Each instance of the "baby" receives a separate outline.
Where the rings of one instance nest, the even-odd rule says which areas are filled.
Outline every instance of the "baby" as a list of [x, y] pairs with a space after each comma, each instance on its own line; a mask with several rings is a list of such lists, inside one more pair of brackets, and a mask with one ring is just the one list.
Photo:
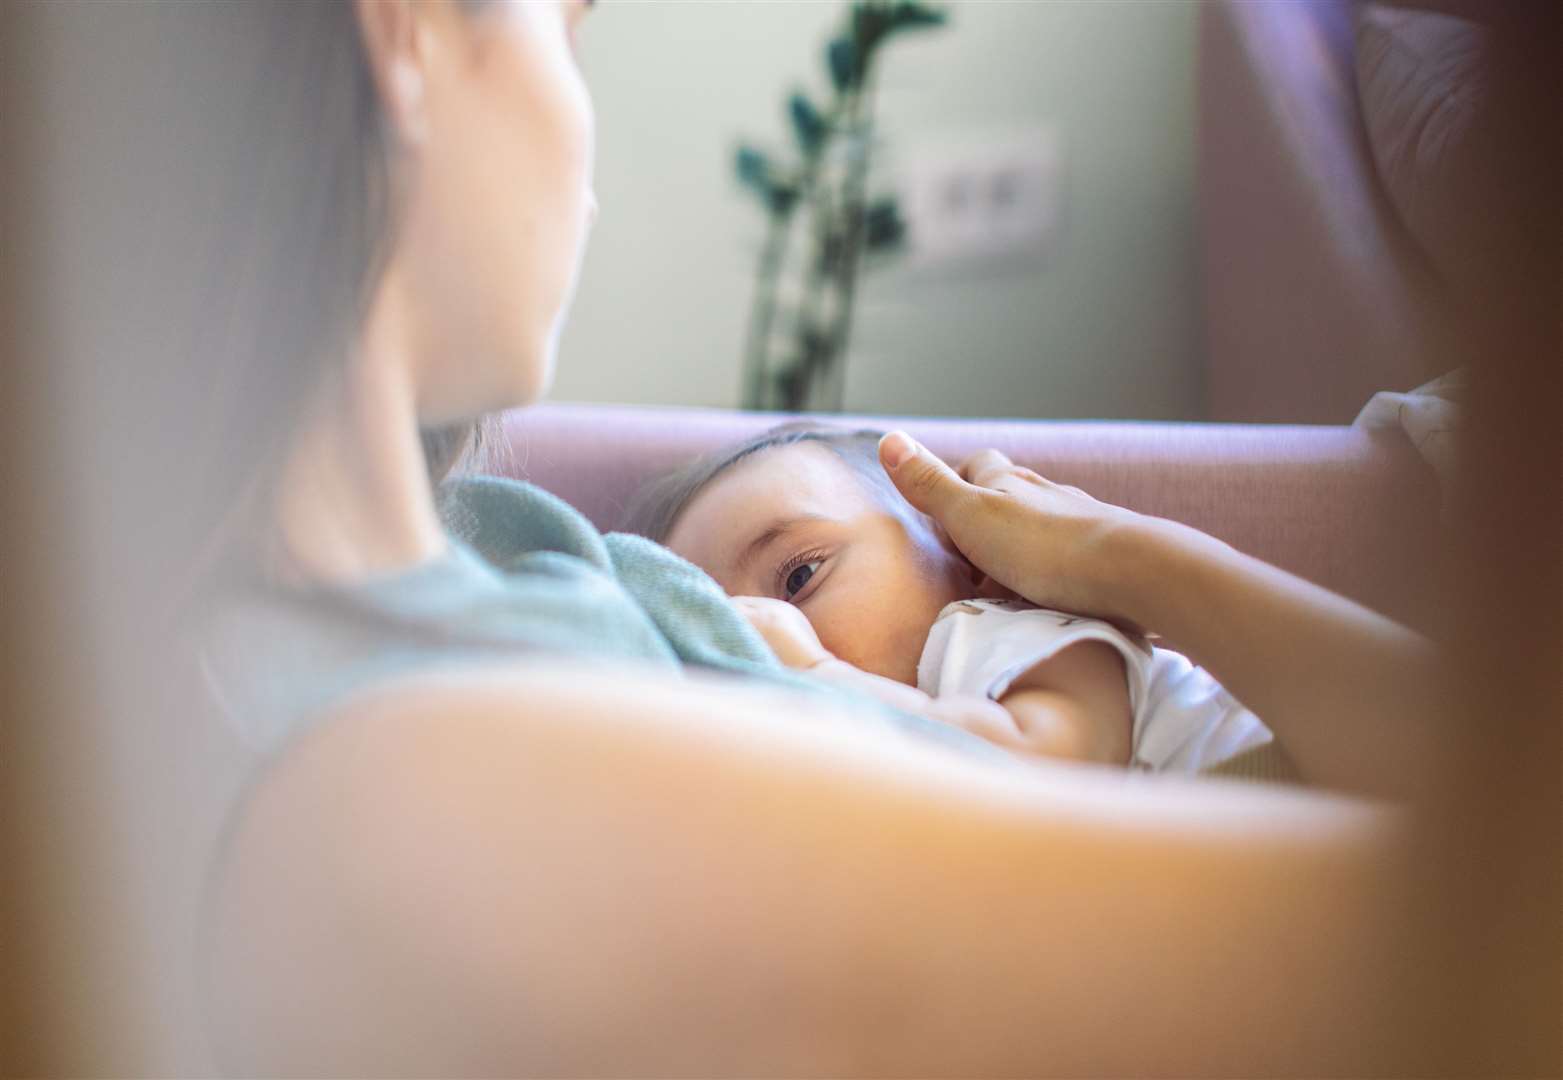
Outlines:
[[1207, 674], [1173, 651], [1154, 647], [1108, 622], [1026, 605], [974, 569], [932, 520], [915, 510], [897, 492], [877, 461], [878, 433], [789, 423], [670, 475], [642, 493], [627, 528], [660, 541], [707, 572], [728, 592], [786, 665], [856, 687], [903, 709], [949, 722], [1019, 754], [1175, 772], [1200, 772], [1272, 741], [1269, 731]]

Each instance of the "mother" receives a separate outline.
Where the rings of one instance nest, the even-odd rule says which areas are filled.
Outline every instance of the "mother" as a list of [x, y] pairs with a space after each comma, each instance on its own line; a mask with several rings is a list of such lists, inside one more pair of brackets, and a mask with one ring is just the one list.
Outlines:
[[[1134, 786], [1084, 771], [1009, 774], [849, 722], [801, 723], [789, 697], [625, 664], [613, 676], [559, 654], [464, 645], [441, 603], [480, 588], [502, 610], [505, 584], [448, 545], [429, 483], [464, 445], [475, 418], [542, 395], [592, 211], [592, 110], [571, 50], [585, 1], [360, 3], [256, 6], [303, 83], [293, 89], [333, 161], [298, 180], [323, 215], [283, 206], [279, 223], [315, 245], [296, 275], [257, 279], [278, 319], [281, 347], [249, 368], [258, 386], [287, 386], [252, 432], [261, 463], [236, 519], [256, 541], [227, 551], [247, 591], [216, 593], [224, 633], [258, 628], [251, 672], [214, 669], [219, 697], [247, 677], [288, 694], [331, 681], [329, 704], [262, 717], [277, 748], [235, 814], [216, 894], [213, 936], [225, 1051], [243, 1072], [1054, 1073], [1413, 1069], [1432, 1048], [1407, 1021], [1423, 1015], [1405, 915], [1404, 835], [1392, 817], [1339, 798], [1175, 783]], [[995, 577], [1037, 601], [1098, 610], [1172, 633], [1271, 722], [1315, 781], [1376, 792], [1432, 768], [1414, 727], [1397, 725], [1427, 657], [1419, 639], [1382, 619], [1180, 528], [1107, 507], [986, 455], [960, 479], [914, 446], [885, 449], [894, 480]], [[374, 614], [398, 666], [348, 672], [263, 631], [279, 607], [317, 643]], [[567, 640], [576, 596], [567, 583], [557, 618]], [[278, 383], [276, 356], [300, 358], [296, 381]], [[1338, 675], [1324, 693], [1309, 674], [1327, 664]], [[294, 138], [285, 125], [246, 138]]]

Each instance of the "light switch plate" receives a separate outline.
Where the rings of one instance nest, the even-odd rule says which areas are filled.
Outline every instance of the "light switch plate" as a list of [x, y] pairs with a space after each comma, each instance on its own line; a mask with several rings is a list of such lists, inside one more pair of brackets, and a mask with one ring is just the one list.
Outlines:
[[1054, 129], [1036, 127], [1003, 132], [932, 139], [903, 148], [898, 174], [902, 211], [908, 226], [908, 252], [913, 265], [925, 267], [965, 264], [1030, 262], [1045, 255], [1059, 227], [1062, 212], [1063, 162], [1060, 141]]

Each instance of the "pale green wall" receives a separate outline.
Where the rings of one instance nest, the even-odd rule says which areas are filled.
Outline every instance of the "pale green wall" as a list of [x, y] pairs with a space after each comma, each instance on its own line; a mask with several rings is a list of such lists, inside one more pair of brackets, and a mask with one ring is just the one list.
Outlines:
[[[890, 147], [969, 131], [1039, 124], [1054, 128], [1064, 147], [1063, 221], [1047, 259], [1023, 272], [877, 270], [863, 279], [847, 387], [849, 409], [948, 415], [1194, 417], [1200, 402], [1193, 173], [1195, 6], [1181, 3], [1057, 2], [953, 2], [950, 28], [891, 46], [881, 73], [879, 118]], [[801, 77], [819, 86], [818, 49], [839, 15], [836, 3], [795, 1], [706, 3], [645, 0], [602, 4], [582, 36], [583, 59], [597, 100], [599, 128], [597, 184], [602, 210], [561, 358], [554, 399], [731, 406], [738, 402], [740, 352], [762, 219], [730, 179], [730, 148], [741, 133], [780, 139], [782, 91]]]

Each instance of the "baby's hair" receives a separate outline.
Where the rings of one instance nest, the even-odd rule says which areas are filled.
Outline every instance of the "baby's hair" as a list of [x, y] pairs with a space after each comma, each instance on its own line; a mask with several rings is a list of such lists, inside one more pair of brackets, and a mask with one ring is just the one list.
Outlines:
[[645, 536], [660, 543], [666, 541], [684, 510], [713, 480], [746, 459], [763, 451], [804, 443], [816, 443], [829, 450], [868, 483], [875, 493], [897, 501], [900, 496], [879, 463], [877, 448], [883, 431], [837, 427], [810, 420], [799, 420], [782, 423], [736, 445], [711, 452], [651, 482], [632, 499], [622, 525], [623, 531]]

